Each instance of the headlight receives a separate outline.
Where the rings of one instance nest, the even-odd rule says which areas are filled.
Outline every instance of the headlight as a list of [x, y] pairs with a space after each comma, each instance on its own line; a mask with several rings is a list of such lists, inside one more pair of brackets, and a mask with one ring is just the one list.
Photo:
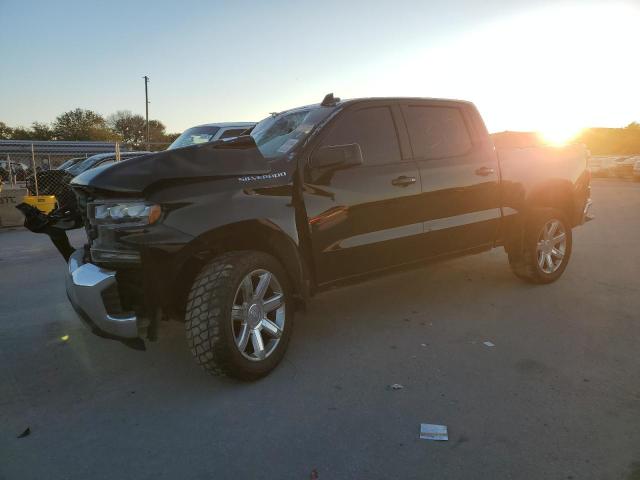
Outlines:
[[161, 212], [161, 206], [141, 201], [126, 202], [103, 203], [94, 203], [89, 207], [91, 219], [97, 224], [107, 225], [114, 224], [147, 225], [155, 223], [159, 219]]

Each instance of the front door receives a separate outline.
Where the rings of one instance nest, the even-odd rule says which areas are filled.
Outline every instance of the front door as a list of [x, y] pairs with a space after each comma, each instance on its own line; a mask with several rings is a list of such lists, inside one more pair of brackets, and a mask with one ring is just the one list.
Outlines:
[[401, 143], [402, 136], [398, 135], [401, 119], [397, 104], [376, 102], [349, 107], [335, 118], [316, 148], [334, 145], [359, 144], [363, 155], [363, 165], [340, 169], [308, 169], [305, 175], [304, 198], [312, 239], [312, 246], [317, 278], [320, 284], [397, 265], [412, 260], [423, 228], [418, 217], [417, 203], [421, 189], [418, 167], [411, 159], [406, 139]]

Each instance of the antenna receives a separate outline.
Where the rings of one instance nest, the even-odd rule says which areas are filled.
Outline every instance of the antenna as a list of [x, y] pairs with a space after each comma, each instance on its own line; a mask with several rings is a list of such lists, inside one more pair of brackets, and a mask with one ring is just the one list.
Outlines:
[[321, 104], [321, 106], [335, 106], [340, 100], [340, 98], [336, 97], [334, 97], [333, 93], [328, 93], [324, 98]]

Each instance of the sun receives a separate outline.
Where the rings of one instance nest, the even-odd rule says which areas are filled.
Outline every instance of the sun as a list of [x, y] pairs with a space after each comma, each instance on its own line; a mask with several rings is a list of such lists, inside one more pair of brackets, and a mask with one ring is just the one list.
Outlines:
[[571, 143], [581, 133], [582, 129], [573, 127], [563, 126], [552, 126], [554, 127], [545, 128], [539, 131], [538, 134], [543, 143], [553, 146], [565, 146]]

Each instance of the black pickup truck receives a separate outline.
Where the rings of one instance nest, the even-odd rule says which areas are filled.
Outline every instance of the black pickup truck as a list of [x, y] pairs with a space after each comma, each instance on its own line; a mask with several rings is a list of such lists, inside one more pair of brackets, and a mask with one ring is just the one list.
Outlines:
[[146, 155], [82, 174], [72, 182], [89, 244], [70, 255], [66, 282], [69, 300], [95, 333], [143, 348], [145, 339], [156, 339], [159, 321], [174, 318], [184, 322], [188, 344], [197, 362], [209, 372], [250, 380], [266, 375], [282, 360], [293, 328], [294, 312], [322, 289], [436, 258], [475, 253], [503, 245], [515, 276], [541, 285], [558, 279], [567, 266], [572, 248], [572, 229], [589, 219], [590, 179], [585, 150], [579, 146], [562, 149], [536, 148], [497, 153], [475, 105], [464, 101], [418, 98], [378, 98], [341, 101], [329, 93], [321, 103], [272, 114], [243, 136]]

